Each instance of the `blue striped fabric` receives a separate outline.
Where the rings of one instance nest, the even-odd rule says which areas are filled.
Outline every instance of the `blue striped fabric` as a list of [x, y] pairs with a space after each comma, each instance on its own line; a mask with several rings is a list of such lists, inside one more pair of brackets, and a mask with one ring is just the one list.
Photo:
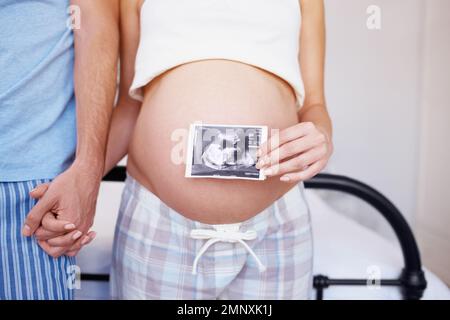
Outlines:
[[36, 180], [34, 181], [0, 183], [0, 300], [68, 300], [73, 299], [73, 289], [69, 289], [68, 272], [75, 263], [75, 259], [65, 256], [55, 259], [47, 255], [40, 247], [34, 238], [26, 238], [21, 235], [21, 230], [26, 216], [36, 202], [28, 195], [30, 191], [39, 184], [49, 181], [47, 180]]

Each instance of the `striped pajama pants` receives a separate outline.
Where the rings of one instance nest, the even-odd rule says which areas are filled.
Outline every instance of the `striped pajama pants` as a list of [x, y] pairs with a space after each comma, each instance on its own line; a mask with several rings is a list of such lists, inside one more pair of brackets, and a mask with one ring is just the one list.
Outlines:
[[312, 240], [309, 210], [304, 195], [304, 184], [299, 184], [266, 209], [254, 217], [239, 224], [221, 225], [209, 225], [188, 219], [170, 208], [152, 193], [129, 176], [124, 189], [115, 236], [111, 277], [112, 299], [233, 299], [244, 300], [277, 299], [310, 299], [312, 291]]
[[69, 288], [69, 280], [71, 280], [71, 271], [75, 264], [74, 258], [64, 256], [56, 259], [49, 256], [41, 249], [34, 238], [26, 238], [22, 236], [21, 231], [26, 216], [36, 202], [29, 196], [29, 192], [36, 186], [50, 180], [37, 180], [21, 182], [0, 182], [0, 300], [66, 300], [73, 299], [73, 290]]

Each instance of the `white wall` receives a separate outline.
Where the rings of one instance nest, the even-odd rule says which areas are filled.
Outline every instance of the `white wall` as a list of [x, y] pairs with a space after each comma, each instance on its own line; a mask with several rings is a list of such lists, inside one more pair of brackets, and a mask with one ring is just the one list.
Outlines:
[[[328, 40], [327, 45], [326, 88], [329, 108], [334, 122], [335, 134], [335, 153], [330, 165], [330, 171], [359, 179], [380, 190], [398, 206], [408, 220], [412, 222], [416, 211], [418, 152], [421, 74], [423, 19], [423, 0], [326, 0], [326, 7]], [[369, 16], [366, 11], [370, 5], [378, 5], [381, 10], [381, 30], [368, 30], [366, 23]], [[369, 218], [372, 227], [375, 222]]]
[[[327, 0], [326, 4], [328, 26], [327, 89], [328, 105], [334, 121], [336, 151], [330, 166], [330, 171], [361, 179], [380, 190], [397, 205], [414, 228], [421, 250], [423, 263], [450, 284], [450, 189], [447, 184], [450, 179], [450, 146], [448, 139], [450, 132], [450, 40], [450, 0], [427, 1], [423, 0]], [[334, 195], [326, 198], [349, 216], [391, 238], [387, 225], [368, 207], [345, 197]], [[366, 26], [366, 8], [372, 4], [381, 8], [381, 30], [369, 30]]]
[[450, 131], [450, 42], [449, 34], [450, 28], [450, 1], [446, 0], [427, 1], [426, 7], [425, 30], [425, 46], [423, 64], [423, 82], [421, 124], [421, 147], [418, 208], [418, 213], [416, 221], [416, 228], [423, 258], [426, 265], [450, 284], [450, 189], [448, 185], [450, 180], [450, 145], [449, 141]]

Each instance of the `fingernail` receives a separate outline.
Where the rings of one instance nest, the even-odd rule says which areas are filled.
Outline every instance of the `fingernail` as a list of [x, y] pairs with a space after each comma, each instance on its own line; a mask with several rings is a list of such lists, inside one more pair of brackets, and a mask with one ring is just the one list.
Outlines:
[[269, 176], [273, 174], [273, 171], [270, 167], [269, 169], [265, 169], [263, 172], [264, 175]]
[[260, 149], [258, 149], [256, 154], [258, 158], [260, 155], [261, 157], [262, 151]]
[[76, 228], [77, 227], [73, 224], [66, 224], [64, 227], [65, 230], [71, 230]]
[[86, 245], [90, 240], [91, 239], [87, 236], [84, 238], [83, 239], [81, 242], [81, 245]]
[[37, 189], [37, 187], [33, 188], [29, 193], [32, 193], [36, 191]]
[[263, 157], [265, 158], [259, 159], [258, 164], [259, 162], [259, 167], [261, 168], [269, 164], [270, 164], [270, 162], [267, 157]]
[[94, 240], [97, 235], [97, 233], [95, 232], [93, 232], [89, 235], [91, 236], [87, 236], [81, 241], [81, 245], [85, 245], [89, 243]]
[[28, 225], [24, 225], [23, 229], [22, 230], [23, 235], [29, 237], [27, 236], [31, 236], [31, 229]]
[[72, 237], [73, 240], [75, 240], [79, 239], [82, 235], [83, 233], [81, 231], [77, 231]]
[[279, 179], [284, 182], [289, 182], [290, 180], [291, 179], [287, 176], [284, 176]]

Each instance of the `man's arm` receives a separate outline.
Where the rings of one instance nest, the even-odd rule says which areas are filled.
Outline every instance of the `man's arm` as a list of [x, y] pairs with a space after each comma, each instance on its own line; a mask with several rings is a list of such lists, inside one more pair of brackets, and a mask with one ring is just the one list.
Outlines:
[[75, 91], [77, 106], [77, 117], [78, 139], [75, 164], [85, 168], [91, 172], [98, 183], [103, 175], [104, 162], [110, 119], [114, 101], [116, 89], [119, 40], [118, 20], [119, 14], [119, 0], [97, 0], [93, 1], [83, 0], [71, 0], [72, 5], [80, 6], [81, 18], [81, 29], [74, 30], [75, 44], [75, 65], [74, 69]]
[[[92, 184], [91, 198], [86, 208], [82, 208], [88, 211], [85, 220], [78, 225], [78, 230], [86, 234], [92, 225], [95, 212], [95, 206], [104, 169], [106, 149], [110, 122], [116, 91], [119, 42], [119, 0], [71, 0], [71, 5], [79, 6], [81, 14], [80, 29], [74, 31], [75, 60], [74, 71], [75, 93], [77, 108], [77, 145], [76, 156], [74, 165], [79, 167], [80, 171], [88, 173], [85, 178]], [[80, 238], [77, 246], [72, 246], [73, 251], [79, 248], [84, 239]]]
[[98, 192], [104, 168], [105, 153], [110, 119], [114, 101], [116, 89], [118, 49], [119, 43], [119, 0], [72, 0], [71, 4], [79, 7], [81, 14], [80, 29], [74, 30], [75, 52], [75, 60], [74, 73], [77, 116], [77, 142], [76, 157], [72, 166], [53, 181], [45, 194], [31, 211], [27, 218], [23, 231], [24, 235], [30, 236], [37, 230], [46, 214], [51, 211], [58, 220], [71, 222], [76, 226], [76, 230], [62, 236], [60, 231], [55, 234], [56, 230], [39, 230], [49, 239], [52, 235], [57, 237], [47, 241], [40, 240], [41, 247], [53, 256], [58, 256], [64, 253], [76, 252], [87, 239], [81, 235], [86, 235], [92, 225]]

